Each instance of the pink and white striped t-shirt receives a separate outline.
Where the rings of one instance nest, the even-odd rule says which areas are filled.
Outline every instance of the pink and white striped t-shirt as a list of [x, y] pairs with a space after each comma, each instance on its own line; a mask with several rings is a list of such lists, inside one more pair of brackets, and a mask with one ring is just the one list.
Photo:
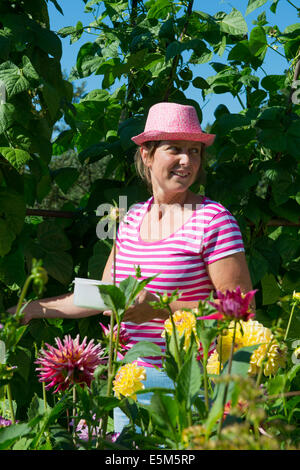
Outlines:
[[[145, 215], [153, 203], [153, 196], [145, 202], [135, 204], [128, 212], [121, 222], [119, 228], [116, 242], [118, 250], [116, 261], [116, 285], [129, 276], [135, 276], [135, 267], [140, 266], [142, 278], [149, 277], [158, 274], [145, 288], [149, 291], [155, 293], [166, 293], [170, 294], [177, 288], [181, 301], [205, 300], [214, 288], [208, 276], [206, 266], [222, 258], [244, 250], [241, 232], [235, 219], [230, 212], [220, 204], [204, 197], [202, 203], [197, 205], [190, 218], [177, 230], [171, 235], [158, 241], [150, 242], [143, 241], [140, 236], [140, 227]], [[143, 340], [152, 342], [160, 346], [164, 354], [165, 350], [165, 341], [162, 336], [164, 320], [160, 319], [153, 319], [152, 321], [139, 324], [128, 322], [122, 324], [129, 336], [129, 347]], [[161, 357], [148, 357], [138, 362], [145, 366], [161, 366]]]

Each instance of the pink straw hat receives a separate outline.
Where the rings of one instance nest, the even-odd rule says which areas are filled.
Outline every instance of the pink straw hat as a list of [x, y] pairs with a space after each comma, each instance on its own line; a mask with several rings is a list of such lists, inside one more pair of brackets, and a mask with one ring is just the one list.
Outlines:
[[147, 141], [170, 140], [183, 140], [203, 142], [206, 146], [211, 146], [216, 135], [212, 134], [204, 133], [201, 128], [195, 108], [192, 106], [166, 102], [162, 102], [152, 106], [149, 110], [144, 132], [131, 138], [138, 146]]

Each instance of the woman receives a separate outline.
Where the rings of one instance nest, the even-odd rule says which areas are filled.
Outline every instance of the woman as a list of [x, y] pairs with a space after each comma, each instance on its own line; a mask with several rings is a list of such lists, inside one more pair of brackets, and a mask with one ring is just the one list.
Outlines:
[[[157, 275], [138, 296], [134, 305], [129, 308], [124, 317], [124, 326], [129, 336], [129, 345], [145, 340], [158, 344], [164, 353], [164, 340], [161, 336], [164, 322], [168, 317], [168, 311], [154, 309], [148, 302], [157, 299], [155, 292], [170, 293], [177, 289], [181, 297], [169, 305], [174, 313], [177, 309], [197, 307], [199, 299], [206, 299], [212, 290], [226, 291], [240, 286], [242, 291], [247, 292], [252, 289], [249, 273], [246, 262], [241, 234], [235, 219], [222, 205], [200, 195], [192, 193], [189, 188], [202, 173], [203, 153], [205, 147], [212, 144], [215, 136], [202, 132], [195, 109], [191, 106], [185, 106], [174, 103], [158, 103], [150, 108], [144, 132], [131, 139], [139, 146], [136, 156], [136, 163], [138, 171], [151, 188], [152, 196], [145, 202], [134, 205], [120, 223], [116, 243], [117, 247], [115, 272], [117, 284], [130, 275], [135, 276], [135, 266], [140, 266], [142, 277]], [[33, 318], [48, 317], [79, 318], [99, 313], [95, 310], [89, 310], [74, 306], [72, 293], [59, 297], [34, 301], [26, 309], [25, 320], [29, 321]], [[167, 377], [153, 366], [161, 366], [161, 358], [155, 357], [140, 358], [138, 363], [146, 367], [147, 381], [146, 386], [167, 386], [172, 385]], [[113, 269], [113, 251], [109, 257], [101, 280], [111, 282]], [[115, 415], [116, 432], [120, 431], [125, 423], [118, 410]], [[105, 311], [104, 315], [110, 315], [111, 311]]]
[[[242, 291], [247, 292], [252, 289], [249, 273], [246, 262], [241, 234], [235, 219], [223, 206], [203, 196], [192, 193], [189, 188], [202, 173], [204, 147], [212, 144], [215, 136], [202, 132], [194, 107], [171, 103], [160, 103], [153, 106], [149, 112], [144, 132], [132, 139], [139, 147], [136, 154], [136, 164], [138, 172], [145, 180], [153, 194], [148, 201], [134, 205], [120, 224], [116, 242], [117, 248], [115, 273], [117, 284], [130, 275], [135, 276], [135, 266], [140, 266], [142, 276], [147, 277], [158, 274], [141, 293], [135, 303], [126, 312], [123, 325], [129, 337], [129, 345], [145, 340], [158, 344], [164, 353], [165, 345], [162, 335], [164, 321], [168, 318], [168, 311], [153, 309], [148, 301], [156, 300], [155, 292], [171, 294], [177, 288], [181, 296], [170, 305], [173, 312], [179, 309], [197, 307], [199, 300], [207, 298], [212, 290], [233, 290], [239, 285]], [[146, 388], [151, 386], [172, 387], [170, 379], [153, 366], [161, 367], [161, 357], [147, 357], [139, 359], [138, 364], [145, 367], [147, 379], [145, 383]], [[115, 430], [119, 432], [128, 421], [119, 410], [115, 410]], [[104, 270], [103, 280], [112, 281], [112, 253]], [[150, 398], [148, 394], [139, 396], [139, 402], [148, 403]], [[112, 312], [106, 311], [107, 316]]]

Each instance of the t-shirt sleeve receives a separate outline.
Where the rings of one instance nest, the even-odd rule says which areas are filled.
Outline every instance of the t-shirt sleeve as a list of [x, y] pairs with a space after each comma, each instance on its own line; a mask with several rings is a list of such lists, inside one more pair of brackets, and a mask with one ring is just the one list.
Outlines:
[[225, 210], [216, 214], [210, 221], [204, 230], [203, 245], [203, 258], [205, 263], [209, 264], [222, 258], [232, 254], [244, 251], [244, 246], [240, 229], [236, 220], [230, 212]]

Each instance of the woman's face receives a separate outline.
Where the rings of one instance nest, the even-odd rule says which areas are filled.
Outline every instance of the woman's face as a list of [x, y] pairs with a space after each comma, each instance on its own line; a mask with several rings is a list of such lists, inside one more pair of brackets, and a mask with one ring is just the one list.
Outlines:
[[145, 164], [149, 167], [151, 174], [151, 178], [153, 190], [162, 190], [166, 192], [184, 192], [190, 187], [197, 177], [201, 162], [201, 154], [202, 142], [178, 141], [161, 141], [155, 151], [152, 159], [149, 158], [146, 147], [141, 146], [141, 155]]

